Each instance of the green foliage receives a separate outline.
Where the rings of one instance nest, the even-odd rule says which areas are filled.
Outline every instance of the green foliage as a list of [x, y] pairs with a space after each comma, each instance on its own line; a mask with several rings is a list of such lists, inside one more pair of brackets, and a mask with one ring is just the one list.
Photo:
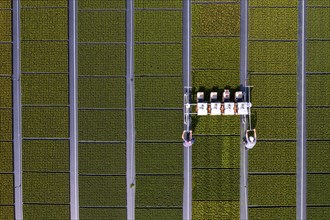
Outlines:
[[68, 42], [56, 42], [51, 41], [49, 42], [27, 41], [21, 41], [21, 52], [22, 72], [68, 72]]
[[[330, 12], [328, 8], [317, 8], [310, 7], [307, 11], [307, 23], [308, 21], [307, 29], [307, 34], [308, 38], [322, 38], [329, 39], [330, 37], [329, 27], [330, 25]], [[321, 2], [325, 2], [327, 1], [323, 1]], [[330, 7], [330, 3], [329, 1], [329, 5]], [[310, 2], [310, 1], [311, 0], [307, 1]]]
[[115, 141], [126, 140], [126, 136], [125, 111], [119, 110], [80, 110], [78, 114], [79, 116], [79, 140], [100, 141]]
[[192, 0], [193, 5], [194, 4], [198, 4], [200, 2], [214, 2], [229, 3], [239, 3], [240, 0]]
[[85, 77], [83, 78], [79, 78], [78, 83], [79, 83], [78, 87], [79, 91], [79, 107], [82, 108], [125, 108], [126, 78], [99, 78]]
[[239, 141], [239, 137], [235, 136], [195, 136], [196, 140], [193, 146], [193, 168], [239, 168], [240, 159], [239, 154], [239, 148], [240, 144]]
[[215, 69], [234, 70], [239, 70], [239, 54], [240, 46], [239, 38], [202, 38], [194, 37], [192, 40], [192, 64], [193, 68], [203, 68], [210, 69], [217, 68]]
[[203, 219], [207, 220], [220, 219], [235, 220], [233, 219], [239, 220], [240, 218], [239, 214], [240, 210], [239, 206], [239, 201], [193, 201], [192, 204], [192, 213], [193, 219]]
[[11, 141], [12, 139], [12, 110], [10, 109], [0, 109], [0, 141]]
[[193, 185], [192, 183], [193, 191], [193, 199], [199, 201], [233, 201], [239, 200], [239, 169], [193, 169]]
[[126, 62], [125, 57], [125, 45], [121, 44], [79, 44], [78, 49], [79, 64], [78, 69], [79, 75], [125, 75]]
[[276, 206], [296, 206], [296, 175], [249, 175], [249, 204], [265, 206], [269, 205]]
[[306, 54], [307, 58], [306, 68], [308, 72], [330, 72], [330, 62], [328, 62], [328, 56], [330, 53], [330, 43], [326, 41], [312, 41], [307, 43], [307, 50]]
[[183, 120], [182, 117], [182, 110], [145, 110], [143, 111], [139, 110], [135, 110], [136, 134], [136, 140], [145, 140], [168, 141], [181, 141], [182, 125]]
[[[14, 219], [14, 206], [1, 206], [0, 204], [0, 208], [1, 218], [4, 219]], [[1, 6], [1, 2], [0, 4]]]
[[113, 0], [109, 1], [99, 0], [80, 0], [78, 1], [79, 7], [79, 9], [125, 9], [126, 7], [125, 0]]
[[79, 176], [80, 206], [126, 206], [126, 176]]
[[0, 172], [13, 172], [13, 149], [12, 142], [0, 142]]
[[330, 181], [330, 177], [329, 173], [325, 173], [327, 174], [307, 174], [307, 200], [307, 204], [311, 204], [328, 205], [330, 201], [330, 187], [329, 183]]
[[251, 99], [253, 106], [267, 106], [265, 107], [274, 106], [296, 106], [297, 94], [296, 79], [296, 75], [250, 75], [250, 83], [253, 87], [251, 90]]
[[294, 40], [297, 39], [298, 15], [298, 8], [251, 8], [249, 11], [249, 39], [290, 39]]
[[79, 218], [82, 219], [89, 220], [97, 218], [99, 220], [126, 220], [126, 208], [94, 208], [96, 207], [90, 208], [84, 208], [80, 207], [79, 214]]
[[69, 173], [45, 173], [23, 172], [23, 183], [22, 183], [24, 198], [24, 203], [52, 203], [69, 204], [70, 193], [69, 186], [70, 186], [69, 181], [70, 183]]
[[163, 207], [170, 206], [182, 206], [182, 199], [183, 179], [183, 175], [150, 175], [144, 176], [139, 174], [136, 178], [136, 206], [149, 206], [154, 207], [159, 206]]
[[182, 44], [136, 44], [135, 47], [135, 71], [136, 75], [151, 74], [177, 75], [181, 75], [182, 71]]
[[80, 11], [78, 14], [78, 31], [79, 33], [78, 38], [80, 42], [125, 42], [125, 11]]
[[[1, 29], [0, 36], [0, 41], [6, 41], [10, 42], [11, 40], [11, 33], [12, 29], [11, 18], [11, 11], [9, 10], [0, 10], [0, 31]], [[3, 4], [1, 0], [0, 5], [0, 9], [2, 5]]]
[[10, 205], [14, 204], [14, 199], [13, 201], [14, 195], [14, 189], [13, 191], [14, 182], [13, 184], [14, 179], [14, 175], [12, 174], [0, 174], [1, 183], [0, 186], [0, 205]]
[[297, 66], [297, 42], [267, 42], [249, 41], [249, 72], [275, 73], [279, 74], [288, 73], [295, 73]]
[[12, 106], [12, 82], [11, 78], [7, 77], [9, 78], [4, 77], [0, 77], [0, 86], [1, 90], [0, 97], [0, 107], [3, 108], [11, 108]]
[[296, 172], [296, 142], [258, 142], [253, 150], [254, 151], [249, 151], [249, 171], [254, 172]]
[[22, 162], [24, 170], [33, 171], [69, 171], [69, 141], [63, 141], [59, 140], [55, 141], [45, 140], [23, 140], [22, 149], [22, 156], [23, 154]]
[[12, 5], [11, 0], [1, 0], [0, 3], [0, 8], [3, 9], [10, 9]]
[[22, 112], [22, 125], [23, 137], [68, 137], [69, 133], [69, 111], [67, 107], [23, 107]]
[[330, 113], [328, 109], [316, 108], [308, 108], [306, 117], [307, 119], [307, 138], [310, 139], [325, 139], [329, 138], [330, 134], [329, 126], [330, 120]]
[[227, 135], [232, 135], [239, 134], [240, 125], [239, 122], [239, 117], [237, 116], [206, 116], [208, 117], [202, 116], [196, 116], [194, 133], [197, 134], [209, 134], [216, 135], [214, 134]]
[[48, 220], [54, 220], [69, 219], [70, 217], [70, 206], [69, 204], [65, 205], [56, 205], [44, 204], [46, 205], [40, 204], [25, 204], [23, 205], [24, 215], [24, 219], [31, 220], [39, 219]]
[[136, 153], [136, 172], [143, 174], [153, 173], [162, 174], [182, 174], [183, 170], [182, 171], [183, 163], [182, 156], [183, 152], [181, 143], [136, 143], [135, 151]]
[[307, 75], [306, 84], [307, 90], [306, 88], [307, 93], [306, 98], [306, 102], [308, 106], [330, 106], [330, 97], [325, 94], [329, 94], [330, 90], [330, 75]]
[[264, 207], [262, 208], [249, 208], [249, 219], [254, 220], [277, 219], [281, 219], [292, 220], [296, 219], [296, 208], [294, 207], [274, 207], [266, 208], [268, 207]]
[[0, 75], [11, 75], [12, 71], [12, 48], [11, 44], [0, 44], [0, 58], [1, 62], [0, 69]]
[[79, 143], [79, 173], [90, 174], [125, 174], [126, 170], [126, 148], [125, 144], [115, 144], [83, 143]]
[[21, 7], [37, 7], [50, 6], [67, 7], [68, 3], [67, 0], [46, 0], [48, 1], [42, 0], [21, 0]]
[[160, 0], [162, 1], [156, 0], [135, 0], [135, 8], [181, 8], [183, 3], [182, 4], [182, 0]]
[[68, 8], [37, 8], [33, 9], [29, 8], [30, 9], [22, 9], [21, 16], [21, 25], [22, 29], [21, 34], [21, 38], [25, 40], [51, 40], [53, 39], [64, 40], [68, 39]]
[[330, 6], [330, 2], [326, 0], [308, 0], [307, 3], [308, 6]]
[[181, 42], [182, 38], [182, 11], [161, 11], [137, 10], [135, 13], [135, 41], [138, 42]]
[[137, 208], [136, 207], [135, 212], [136, 219], [148, 219], [167, 220], [177, 220], [182, 219], [182, 209], [180, 208], [171, 209], [151, 208]]
[[239, 36], [240, 32], [240, 8], [239, 4], [192, 4], [192, 22], [193, 26], [192, 30], [192, 34], [196, 36]]
[[66, 74], [25, 74], [21, 76], [22, 98], [22, 103], [28, 105], [67, 105], [69, 101], [69, 92], [68, 75]]
[[269, 0], [250, 0], [249, 3], [250, 6], [279, 6], [277, 7], [284, 6], [296, 6], [298, 5], [298, 1], [286, 0], [275, 0], [277, 1]]
[[328, 218], [330, 215], [330, 208], [328, 207], [307, 207], [307, 219], [325, 220], [328, 220]]
[[258, 139], [296, 139], [296, 109], [294, 108], [254, 108], [252, 112], [254, 118], [258, 134]]
[[135, 99], [136, 107], [140, 107], [169, 108], [178, 108], [182, 107], [183, 98], [182, 95], [182, 77], [164, 77], [160, 78], [148, 77], [135, 77]]
[[330, 150], [329, 145], [330, 147], [330, 142], [328, 141], [319, 141], [315, 142], [311, 141], [307, 141], [307, 162], [308, 160], [307, 167], [307, 171], [310, 172], [329, 172], [330, 168], [330, 162], [329, 164], [330, 158]]

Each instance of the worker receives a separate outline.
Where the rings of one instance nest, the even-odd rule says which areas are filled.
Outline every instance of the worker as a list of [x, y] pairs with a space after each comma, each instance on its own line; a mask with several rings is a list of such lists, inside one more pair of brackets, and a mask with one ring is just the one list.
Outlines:
[[[245, 143], [246, 145], [244, 146], [248, 149], [252, 149], [255, 145], [257, 141], [256, 134], [256, 129], [252, 129], [254, 130], [248, 130], [246, 132]], [[254, 135], [253, 136], [248, 134], [252, 131], [253, 131]]]
[[194, 139], [192, 136], [192, 130], [188, 131], [183, 131], [182, 136], [183, 142], [183, 146], [186, 147], [191, 147], [195, 140]]

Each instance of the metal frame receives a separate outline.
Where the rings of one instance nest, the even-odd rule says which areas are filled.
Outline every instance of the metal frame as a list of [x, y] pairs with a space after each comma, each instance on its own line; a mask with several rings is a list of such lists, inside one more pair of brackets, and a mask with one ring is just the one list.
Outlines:
[[307, 173], [306, 166], [306, 63], [305, 65], [306, 56], [305, 58], [306, 46], [306, 0], [299, 0], [298, 5], [298, 72], [297, 79], [298, 83], [297, 88], [298, 95], [297, 106], [297, 142], [296, 181], [297, 192], [296, 195], [296, 218], [300, 220], [306, 219], [306, 177]]
[[77, 87], [78, 83], [78, 52], [77, 45], [78, 47], [77, 38], [77, 20], [78, 0], [73, 0], [68, 2], [69, 18], [69, 92], [70, 114], [70, 213], [71, 219], [79, 219], [79, 198], [78, 175], [78, 103], [77, 99], [78, 89]]
[[135, 219], [135, 186], [136, 182], [135, 159], [135, 110], [134, 87], [134, 0], [126, 0], [126, 128], [127, 132], [126, 141], [126, 176], [127, 198], [127, 219], [131, 220]]
[[12, 4], [13, 10], [12, 9], [13, 16], [12, 20], [13, 30], [13, 40], [12, 44], [13, 52], [13, 73], [12, 77], [13, 83], [13, 141], [14, 163], [14, 183], [15, 211], [15, 219], [23, 219], [23, 204], [22, 181], [22, 116], [21, 93], [21, 80], [20, 82], [21, 74], [21, 61], [20, 38], [20, 0], [13, 0]]
[[[191, 0], [184, 0], [183, 3], [183, 62], [183, 92], [184, 96], [183, 100], [184, 110], [183, 114], [184, 118], [184, 130], [188, 131], [190, 130], [191, 122], [189, 114], [190, 112], [190, 108], [186, 108], [186, 104], [190, 104], [191, 92], [191, 20]], [[183, 219], [187, 220], [192, 218], [192, 148], [190, 147], [188, 148], [184, 147], [184, 181], [183, 204]]]
[[[248, 7], [249, 3], [248, 0], [241, 0], [240, 3], [240, 82], [241, 90], [244, 94], [244, 100], [246, 101], [248, 81]], [[247, 116], [241, 116], [240, 121], [241, 125], [240, 134], [240, 138], [241, 142], [240, 147], [240, 219], [248, 220], [248, 149], [246, 149], [243, 140], [245, 136], [245, 132], [248, 126], [247, 123]]]

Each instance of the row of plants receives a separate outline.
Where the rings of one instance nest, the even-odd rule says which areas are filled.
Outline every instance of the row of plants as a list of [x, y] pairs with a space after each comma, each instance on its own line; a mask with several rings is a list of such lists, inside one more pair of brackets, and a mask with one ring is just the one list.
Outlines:
[[31, 220], [38, 219], [48, 220], [61, 219], [70, 219], [70, 205], [68, 204], [23, 204], [24, 218], [25, 219]]
[[98, 0], [79, 0], [78, 5], [79, 9], [83, 9], [81, 10], [88, 9], [126, 9], [126, 1], [124, 0], [114, 0], [110, 1]]
[[330, 168], [330, 164], [328, 163], [329, 159], [329, 143], [328, 139], [323, 141], [307, 141], [307, 162], [308, 160], [307, 167], [307, 172], [321, 172], [325, 173], [329, 172]]
[[318, 75], [314, 74], [316, 75], [307, 75], [306, 78], [306, 93], [307, 91], [306, 98], [306, 105], [309, 106], [330, 106], [330, 97], [326, 96], [325, 95], [330, 87], [330, 76], [328, 75]]
[[2, 63], [0, 66], [0, 75], [11, 75], [12, 73], [12, 48], [11, 44], [0, 44], [0, 58]]
[[4, 9], [0, 11], [0, 29], [2, 30], [0, 34], [0, 41], [6, 42], [10, 42], [11, 40], [11, 31], [12, 27], [11, 18], [11, 10], [5, 10], [5, 9], [4, 5], [0, 5], [0, 9]]

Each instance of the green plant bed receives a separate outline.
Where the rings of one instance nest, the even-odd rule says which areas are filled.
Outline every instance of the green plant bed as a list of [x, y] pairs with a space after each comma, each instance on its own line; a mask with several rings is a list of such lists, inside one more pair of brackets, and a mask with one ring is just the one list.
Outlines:
[[329, 145], [330, 147], [330, 141], [319, 141], [315, 142], [311, 141], [307, 141], [307, 171], [310, 172], [329, 172], [330, 170], [330, 162], [329, 164], [330, 156], [330, 150]]
[[239, 168], [240, 160], [239, 151], [240, 153], [240, 141], [238, 136], [196, 136], [195, 141], [192, 152], [193, 152], [193, 168]]
[[219, 2], [224, 3], [229, 3], [227, 4], [234, 3], [239, 3], [240, 0], [192, 0], [192, 3], [195, 4], [199, 4], [199, 3], [203, 4], [203, 2], [209, 2], [211, 4], [215, 4]]
[[5, 9], [10, 9], [12, 6], [12, 1], [10, 0], [2, 0], [0, 3], [0, 8]]
[[330, 184], [329, 186], [330, 178], [330, 174], [328, 169], [327, 173], [323, 174], [307, 174], [307, 200], [307, 204], [328, 205], [329, 205], [330, 201]]
[[269, 206], [267, 205], [276, 206], [296, 206], [296, 175], [249, 175], [249, 205], [254, 205]]
[[13, 205], [14, 203], [14, 188], [13, 190], [14, 182], [14, 175], [12, 174], [0, 174], [1, 183], [0, 186], [0, 195], [1, 193], [0, 201], [0, 205]]
[[306, 84], [307, 91], [306, 98], [306, 104], [309, 106], [330, 106], [330, 97], [324, 94], [328, 94], [330, 91], [330, 75], [307, 75]]
[[70, 182], [69, 173], [45, 173], [23, 172], [23, 177], [22, 182], [24, 198], [23, 203], [42, 203], [49, 204], [56, 203], [65, 204], [69, 204], [70, 192], [69, 188]]
[[254, 220], [274, 219], [281, 219], [292, 220], [296, 219], [296, 208], [294, 207], [273, 207], [269, 208], [249, 208], [249, 219]]
[[296, 73], [297, 63], [297, 42], [267, 42], [249, 41], [249, 72], [258, 72], [278, 74], [289, 73]]
[[[327, 27], [329, 27], [330, 23], [330, 12], [328, 8], [317, 8], [310, 7], [307, 11], [307, 21], [309, 25], [307, 27], [307, 34], [308, 38], [323, 38], [328, 39], [330, 38], [330, 34]], [[325, 2], [327, 1], [322, 1]], [[330, 7], [330, 2], [329, 5]]]
[[125, 108], [126, 100], [125, 101], [126, 95], [126, 78], [99, 78], [85, 77], [83, 78], [79, 78], [78, 82], [79, 98], [78, 100], [80, 108]]
[[0, 58], [1, 62], [0, 69], [0, 75], [11, 75], [12, 73], [12, 48], [11, 44], [0, 44]]
[[296, 172], [296, 142], [257, 142], [253, 150], [249, 151], [249, 171], [252, 172]]
[[216, 135], [214, 134], [231, 135], [238, 135], [240, 131], [239, 116], [194, 116], [193, 123], [194, 123], [193, 128], [194, 134], [209, 134]]
[[182, 219], [182, 211], [181, 207], [179, 210], [178, 208], [172, 209], [166, 208], [168, 209], [155, 208], [157, 209], [149, 208], [137, 208], [136, 207], [135, 212], [136, 219], [142, 219], [140, 220], [147, 219], [167, 220], [176, 220]]
[[83, 143], [79, 143], [79, 173], [88, 174], [126, 174], [126, 148], [125, 144], [117, 144]]
[[79, 65], [78, 70], [79, 76], [86, 75], [92, 76], [97, 75], [116, 75], [125, 76], [126, 72], [126, 58], [125, 52], [126, 48], [124, 44], [79, 44], [78, 49]]
[[40, 204], [24, 204], [23, 207], [24, 215], [24, 219], [28, 219], [32, 220], [39, 219], [47, 220], [62, 219], [69, 219], [70, 217], [70, 206], [69, 204], [65, 205], [52, 205], [48, 204], [44, 205]]
[[193, 189], [193, 200], [202, 201], [214, 200], [221, 201], [221, 200], [226, 201], [234, 201], [239, 200], [239, 169], [193, 169], [193, 181], [192, 185]]
[[[11, 18], [11, 11], [9, 10], [1, 10], [0, 13], [0, 30], [1, 28], [0, 37], [0, 41], [5, 41], [10, 42], [11, 40], [11, 33], [12, 29]], [[0, 3], [0, 8], [2, 7], [2, 3]]]
[[319, 0], [309, 0], [307, 3], [308, 6], [330, 6], [330, 2], [329, 1]]
[[135, 41], [138, 42], [182, 42], [182, 11], [163, 11], [159, 10], [155, 11], [141, 10], [137, 10], [135, 13]]
[[306, 113], [308, 114], [306, 115], [307, 121], [307, 138], [310, 139], [328, 139], [330, 136], [330, 131], [328, 128], [330, 121], [330, 113], [328, 109], [316, 108], [308, 108]]
[[143, 174], [151, 173], [156, 174], [154, 173], [163, 174], [183, 174], [182, 166], [183, 168], [183, 162], [182, 158], [183, 154], [183, 147], [181, 143], [135, 143], [136, 161], [136, 172]]
[[192, 34], [196, 36], [239, 36], [240, 32], [240, 4], [192, 4]]
[[250, 0], [249, 2], [250, 6], [279, 6], [277, 7], [284, 6], [296, 6], [298, 5], [297, 1], [287, 0], [279, 0], [275, 1], [271, 0]]
[[69, 127], [68, 129], [69, 121], [69, 111], [68, 107], [23, 107], [22, 112], [22, 125], [23, 137], [56, 137], [63, 138], [69, 136]]
[[296, 80], [296, 75], [251, 75], [249, 83], [254, 87], [251, 90], [251, 101], [254, 106], [296, 106], [297, 95]]
[[68, 105], [69, 101], [69, 88], [68, 78], [69, 78], [67, 74], [25, 74], [21, 76], [22, 98], [22, 104], [27, 105]]
[[313, 41], [311, 42], [307, 42], [307, 49], [306, 54], [307, 58], [306, 65], [306, 70], [309, 72], [330, 72], [330, 64], [328, 61], [327, 63], [328, 57], [329, 52], [330, 54], [330, 42], [328, 41]]
[[136, 9], [143, 8], [178, 8], [178, 9], [182, 7], [182, 0], [168, 0], [164, 1], [154, 0], [135, 0], [135, 2], [134, 4]]
[[126, 140], [126, 128], [125, 119], [126, 121], [125, 111], [119, 110], [79, 110], [79, 139], [83, 141], [122, 141]]
[[0, 109], [0, 141], [12, 141], [12, 110], [10, 109]]
[[141, 175], [137, 175], [136, 180], [136, 207], [165, 207], [178, 206], [182, 206], [182, 199], [183, 179], [183, 175], [149, 175], [145, 176]]
[[183, 97], [182, 94], [182, 77], [161, 77], [157, 78], [151, 77], [135, 77], [135, 107], [143, 107], [152, 108], [150, 107], [159, 108], [182, 108]]
[[67, 0], [49, 0], [45, 1], [41, 0], [22, 0], [21, 3], [21, 7], [41, 7], [48, 6], [67, 7], [68, 3], [67, 4]]
[[296, 108], [252, 108], [252, 127], [256, 127], [258, 134], [258, 139], [279, 139], [277, 140], [286, 139], [296, 139]]
[[126, 206], [126, 176], [81, 176], [80, 174], [79, 181], [79, 189], [80, 187], [79, 194], [80, 206]]
[[79, 32], [78, 38], [79, 42], [126, 42], [125, 35], [125, 29], [126, 25], [125, 20], [125, 11], [79, 11], [78, 16], [78, 34]]
[[330, 207], [307, 207], [307, 212], [306, 210], [307, 215], [307, 219], [311, 219], [324, 220], [328, 220], [328, 218], [330, 215]]
[[168, 141], [181, 141], [181, 136], [183, 128], [182, 125], [183, 121], [183, 117], [182, 110], [135, 110], [136, 134], [136, 140], [145, 140]]
[[13, 146], [12, 142], [0, 142], [0, 172], [13, 172]]
[[136, 44], [135, 47], [135, 71], [136, 75], [141, 75], [145, 74], [150, 75], [156, 74], [165, 75], [175, 75], [182, 76], [182, 44]]
[[122, 0], [114, 0], [110, 1], [98, 0], [79, 0], [78, 5], [79, 5], [79, 9], [124, 9], [122, 10], [126, 9], [126, 2]]
[[84, 208], [80, 207], [79, 214], [79, 218], [82, 219], [88, 220], [92, 219], [107, 220], [126, 220], [126, 208]]
[[236, 219], [239, 220], [240, 218], [240, 208], [239, 201], [193, 201], [192, 204], [193, 210], [192, 208], [192, 213], [193, 219], [205, 219], [209, 220], [216, 219], [223, 219], [232, 220]]
[[69, 150], [69, 141], [64, 141], [58, 140], [54, 141], [44, 140], [23, 140], [22, 149], [22, 153], [23, 157], [22, 158], [23, 170], [34, 171], [46, 171], [44, 172], [51, 171], [69, 171], [69, 157], [70, 159]]
[[298, 12], [298, 8], [251, 8], [249, 11], [249, 39], [289, 39], [293, 40], [297, 39], [297, 30], [298, 24], [297, 26], [298, 18], [297, 20]]
[[14, 206], [1, 206], [0, 204], [0, 209], [1, 217], [4, 219], [15, 219], [14, 214]]
[[240, 49], [239, 38], [202, 38], [194, 37], [192, 40], [192, 67], [195, 68], [215, 69], [232, 70], [239, 70], [239, 51]]
[[11, 108], [12, 106], [12, 79], [9, 77], [0, 77], [0, 86], [1, 90], [0, 97], [0, 107], [3, 108]]
[[68, 72], [68, 42], [49, 42], [27, 41], [22, 41], [21, 46], [21, 66], [22, 72]]
[[33, 9], [29, 8], [30, 9], [22, 9], [21, 14], [21, 28], [22, 26], [21, 34], [21, 38], [25, 40], [54, 40], [52, 39], [61, 40], [68, 40], [68, 8], [37, 8]]

